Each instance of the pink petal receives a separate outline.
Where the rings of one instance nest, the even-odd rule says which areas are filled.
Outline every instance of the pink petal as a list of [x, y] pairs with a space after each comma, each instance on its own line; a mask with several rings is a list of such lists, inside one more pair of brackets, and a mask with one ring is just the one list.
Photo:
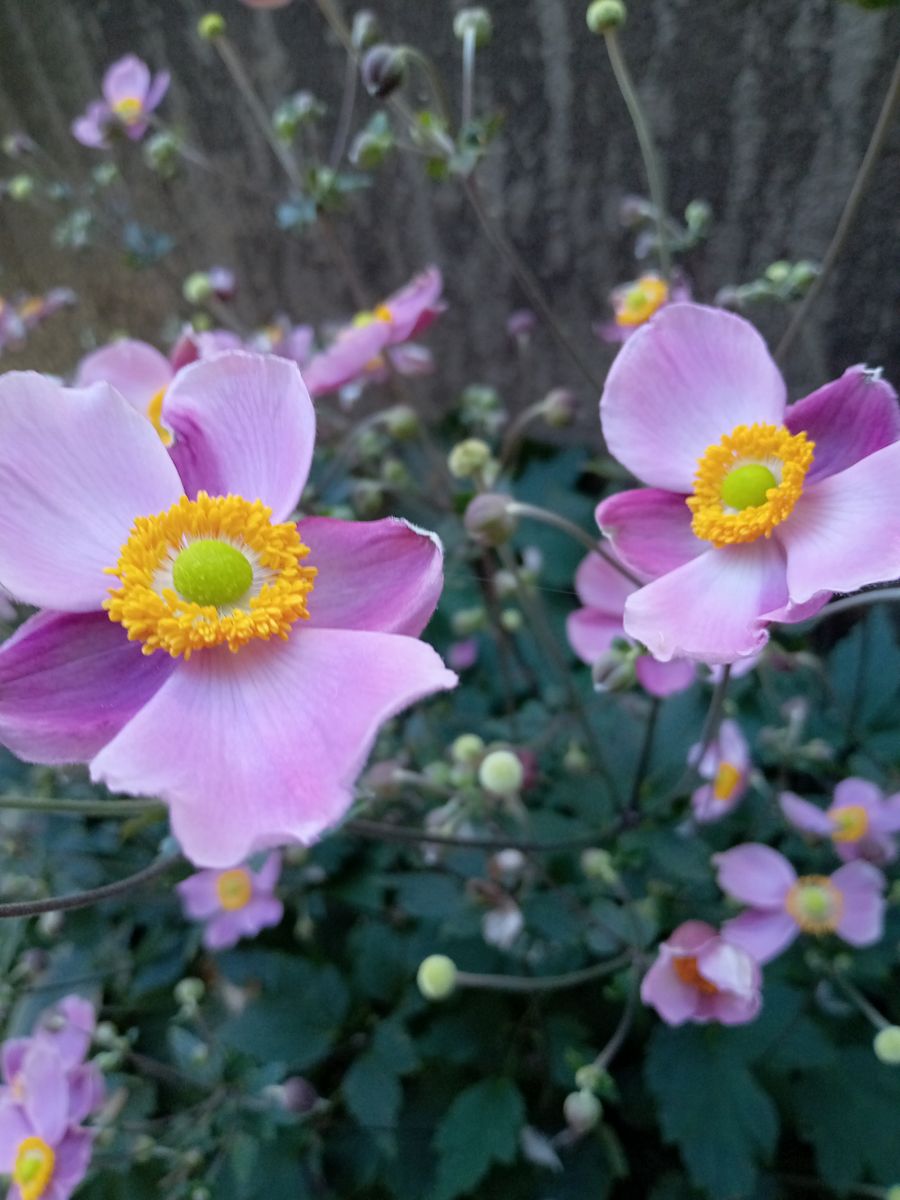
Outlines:
[[876, 823], [879, 832], [888, 833], [900, 832], [900, 794], [895, 794], [886, 799], [877, 815]]
[[829, 383], [787, 409], [784, 423], [793, 434], [804, 430], [815, 444], [813, 464], [807, 478], [807, 484], [842, 471], [900, 438], [900, 411], [894, 389], [876, 373], [861, 366], [854, 366], [845, 371], [839, 379]]
[[257, 895], [271, 895], [278, 882], [282, 867], [282, 856], [277, 852], [273, 852], [268, 855], [260, 868], [254, 876], [255, 891]]
[[762, 992], [758, 990], [749, 996], [738, 996], [726, 993], [721, 995], [708, 997], [710, 1004], [710, 1018], [724, 1025], [732, 1025], [743, 1024], [754, 1020], [759, 1013], [762, 1006]]
[[214, 915], [205, 927], [202, 940], [205, 947], [213, 951], [228, 949], [236, 945], [243, 933], [238, 911], [223, 911]]
[[282, 902], [273, 896], [263, 895], [255, 895], [246, 906], [236, 913], [243, 936], [254, 936], [263, 929], [277, 926], [283, 920], [284, 908]]
[[244, 348], [239, 336], [227, 330], [196, 331], [190, 326], [186, 326], [170, 351], [169, 360], [172, 373], [179, 371], [184, 367], [203, 358], [208, 358], [221, 351]]
[[607, 616], [592, 609], [583, 608], [576, 611], [567, 617], [566, 628], [567, 639], [574, 652], [582, 662], [591, 665], [610, 648], [615, 638], [625, 638], [621, 620]]
[[783, 552], [775, 542], [761, 539], [754, 543], [711, 550], [644, 586], [630, 597], [626, 604], [624, 624], [627, 634], [644, 644], [657, 659], [665, 662], [677, 657], [708, 663], [730, 662], [757, 652], [768, 639], [763, 614], [786, 602]]
[[6, 1039], [0, 1046], [0, 1061], [2, 1065], [3, 1080], [7, 1085], [12, 1084], [15, 1078], [19, 1073], [26, 1054], [33, 1041], [30, 1037]]
[[122, 339], [93, 352], [80, 361], [76, 374], [75, 386], [84, 387], [94, 383], [105, 382], [115, 388], [142, 416], [146, 416], [149, 403], [156, 393], [167, 388], [172, 381], [173, 371], [166, 357], [148, 343], [130, 339]]
[[758, 331], [744, 319], [722, 310], [687, 303], [668, 305], [624, 343], [609, 373], [601, 402], [602, 429], [611, 453], [639, 479], [652, 486], [684, 494], [692, 492], [697, 465], [705, 451], [740, 424], [782, 423], [785, 403], [785, 385]]
[[694, 954], [713, 942], [717, 935], [716, 929], [708, 923], [697, 920], [689, 920], [678, 926], [669, 936], [664, 944], [666, 948], [677, 955]]
[[115, 565], [136, 516], [165, 511], [183, 494], [178, 477], [151, 423], [138, 416], [109, 385], [97, 384], [85, 389], [67, 389], [33, 372], [12, 372], [0, 378], [0, 485], [4, 499], [0, 512], [0, 580], [13, 595], [27, 603], [71, 612], [98, 609], [110, 588], [106, 568]]
[[313, 356], [303, 370], [303, 377], [311, 395], [315, 397], [335, 391], [358, 378], [365, 370], [366, 366], [379, 356], [389, 342], [390, 328], [387, 322], [376, 321], [368, 325], [343, 330], [327, 350]]
[[790, 792], [785, 792], [778, 799], [784, 816], [790, 825], [800, 831], [822, 837], [831, 837], [835, 827], [827, 813], [815, 805]]
[[693, 662], [682, 659], [675, 659], [668, 662], [659, 662], [649, 654], [642, 654], [635, 663], [635, 672], [639, 683], [650, 694], [658, 698], [664, 698], [681, 692], [692, 686], [696, 679], [696, 668]]
[[73, 136], [80, 144], [93, 148], [102, 148], [106, 146], [108, 129], [111, 118], [111, 113], [107, 104], [103, 101], [93, 101], [88, 106], [84, 114], [72, 121], [71, 130]]
[[353, 782], [365, 763], [380, 725], [411, 703], [457, 682], [431, 647], [410, 637], [353, 630], [296, 628], [286, 642], [256, 642], [233, 654], [223, 648], [204, 651], [177, 666], [167, 683], [92, 763], [92, 776], [119, 790], [160, 796], [170, 804], [173, 829], [188, 857], [200, 866], [227, 867], [264, 848], [290, 842], [310, 843], [343, 816], [352, 801]]
[[661, 951], [660, 955], [647, 972], [641, 984], [641, 999], [644, 1004], [654, 1008], [668, 1025], [677, 1026], [691, 1019], [697, 1011], [700, 995], [697, 989], [682, 981], [675, 972], [671, 964], [671, 957]]
[[881, 939], [883, 932], [885, 904], [884, 896], [885, 878], [879, 869], [867, 862], [858, 860], [839, 868], [831, 877], [831, 882], [842, 894], [844, 901], [843, 911], [836, 932], [851, 945], [862, 946], [874, 944]]
[[147, 93], [144, 103], [144, 111], [149, 113], [155, 110], [161, 102], [168, 90], [171, 80], [170, 72], [164, 70], [159, 72], [155, 75]]
[[108, 68], [104, 76], [102, 87], [103, 95], [111, 106], [124, 99], [137, 99], [143, 104], [150, 86], [151, 75], [148, 66], [135, 55], [129, 54], [118, 60]]
[[312, 516], [298, 522], [300, 537], [311, 550], [306, 562], [319, 570], [309, 600], [310, 619], [307, 627], [357, 629], [419, 635], [431, 619], [443, 587], [443, 549], [437, 537], [394, 517], [365, 523]]
[[220, 871], [200, 871], [188, 877], [177, 884], [175, 890], [179, 897], [185, 915], [192, 920], [207, 920], [221, 910], [221, 901], [216, 887]]
[[404, 343], [410, 338], [424, 331], [445, 308], [440, 298], [443, 285], [442, 275], [437, 267], [431, 266], [415, 277], [401, 289], [388, 297], [384, 302], [392, 316], [390, 344]]
[[172, 672], [173, 662], [166, 654], [143, 655], [139, 645], [129, 641], [121, 626], [113, 624], [104, 613], [64, 614], [45, 612], [30, 618], [0, 649], [0, 742], [25, 761], [58, 764], [88, 761], [147, 703]]
[[821, 480], [801, 496], [794, 510], [777, 531], [787, 554], [787, 580], [791, 600], [802, 603], [821, 591], [850, 592], [869, 584], [893, 580], [900, 574], [900, 441], [870, 455], [846, 469]]
[[610, 562], [598, 554], [589, 554], [578, 566], [575, 576], [575, 590], [583, 605], [621, 622], [627, 597], [638, 587]]
[[226, 351], [180, 370], [165, 398], [162, 416], [177, 438], [170, 451], [190, 498], [202, 490], [212, 495], [235, 494], [251, 501], [259, 499], [273, 510], [274, 521], [282, 521], [293, 511], [307, 478], [315, 439], [315, 412], [297, 366], [285, 359], [239, 351]]
[[834, 790], [832, 807], [851, 805], [858, 805], [863, 807], [870, 813], [878, 811], [881, 807], [884, 799], [882, 790], [871, 781], [855, 777], [848, 777], [837, 784]]
[[752, 997], [759, 990], [760, 980], [759, 966], [746, 950], [718, 937], [697, 955], [697, 964], [699, 973], [722, 992], [727, 992], [745, 999]]
[[24, 1087], [24, 1097], [23, 1106], [27, 1117], [37, 1135], [52, 1145], [60, 1141], [68, 1125], [69, 1097], [65, 1071], [59, 1053], [49, 1045], [35, 1042], [27, 1053], [22, 1069], [22, 1080]]
[[[86, 1175], [90, 1162], [93, 1146], [93, 1137], [91, 1132], [86, 1130], [70, 1129], [55, 1149], [56, 1155], [54, 1174], [51, 1186], [56, 1188], [60, 1200], [67, 1200]], [[47, 1200], [56, 1200], [48, 1193]]]
[[786, 911], [780, 910], [756, 910], [750, 909], [723, 924], [722, 935], [730, 942], [745, 949], [762, 966], [783, 952], [799, 934], [799, 927]]
[[10, 1174], [14, 1166], [18, 1148], [22, 1141], [33, 1133], [21, 1108], [10, 1099], [2, 1099], [0, 1103], [0, 1173]]
[[600, 503], [596, 512], [597, 523], [604, 534], [609, 537], [623, 562], [643, 579], [655, 578], [688, 562], [709, 549], [709, 544], [695, 537], [691, 527], [692, 516], [682, 495], [653, 488], [641, 488], [618, 493]]
[[84, 1120], [102, 1105], [105, 1095], [105, 1083], [99, 1068], [93, 1063], [87, 1063], [77, 1067], [69, 1073], [68, 1080], [69, 1094], [68, 1121], [70, 1125], [78, 1124]]
[[713, 861], [717, 870], [719, 887], [736, 900], [754, 907], [780, 909], [789, 890], [796, 880], [796, 873], [791, 865], [780, 853], [765, 845], [753, 843], [746, 843], [714, 856]]

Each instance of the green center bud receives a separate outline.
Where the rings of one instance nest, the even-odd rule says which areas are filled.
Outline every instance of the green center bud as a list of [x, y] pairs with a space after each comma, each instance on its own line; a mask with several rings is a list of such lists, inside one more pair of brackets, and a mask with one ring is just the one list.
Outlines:
[[420, 965], [417, 974], [417, 984], [422, 995], [429, 1000], [442, 1000], [450, 996], [455, 989], [457, 977], [457, 968], [452, 959], [445, 955], [435, 954], [424, 959]]
[[873, 1048], [876, 1056], [883, 1064], [895, 1066], [900, 1065], [900, 1027], [891, 1025], [880, 1030], [876, 1035], [873, 1042]]
[[828, 890], [817, 885], [808, 885], [800, 889], [799, 898], [799, 904], [804, 916], [813, 921], [819, 921], [827, 919], [831, 914], [833, 905], [832, 897]]
[[240, 551], [228, 543], [212, 539], [203, 539], [190, 543], [178, 556], [173, 567], [173, 580], [175, 588], [184, 599], [203, 606], [223, 607], [234, 603], [244, 596], [253, 582], [253, 571], [250, 563]]
[[524, 770], [519, 756], [508, 750], [497, 750], [489, 753], [483, 760], [479, 769], [479, 782], [484, 789], [497, 795], [508, 796], [517, 794], [521, 789], [524, 777]]
[[615, 30], [624, 24], [626, 17], [626, 8], [622, 0], [593, 0], [587, 11], [586, 18], [588, 27], [592, 33], [601, 34]]
[[224, 35], [226, 28], [226, 24], [224, 16], [217, 12], [210, 12], [203, 15], [198, 22], [197, 30], [200, 37], [205, 40], [212, 40], [220, 37]]
[[733, 509], [742, 511], [747, 508], [760, 506], [766, 503], [768, 491], [779, 484], [772, 470], [761, 464], [747, 464], [731, 470], [722, 482], [721, 497], [724, 504]]

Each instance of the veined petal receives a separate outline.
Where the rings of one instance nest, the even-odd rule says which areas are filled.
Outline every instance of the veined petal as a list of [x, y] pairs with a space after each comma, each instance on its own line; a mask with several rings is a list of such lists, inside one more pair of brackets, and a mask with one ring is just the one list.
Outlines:
[[23, 1140], [33, 1132], [21, 1108], [10, 1098], [2, 1098], [0, 1102], [0, 1173], [11, 1174], [19, 1146]]
[[413, 638], [362, 630], [295, 629], [286, 642], [255, 642], [232, 654], [223, 648], [203, 652], [181, 663], [153, 699], [91, 763], [92, 775], [117, 790], [159, 795], [170, 805], [173, 830], [188, 857], [199, 866], [228, 867], [261, 849], [289, 842], [311, 843], [343, 816], [352, 801], [352, 786], [367, 758], [380, 725], [413, 702], [458, 682], [431, 647]]
[[116, 389], [141, 415], [146, 416], [149, 403], [158, 392], [168, 387], [172, 380], [173, 371], [166, 357], [151, 345], [132, 339], [122, 339], [101, 348], [86, 356], [79, 364], [76, 375], [76, 386], [83, 387], [96, 383], [107, 383]]
[[303, 370], [303, 378], [312, 396], [318, 396], [335, 391], [358, 378], [368, 364], [378, 357], [390, 341], [390, 326], [385, 322], [377, 321], [368, 325], [344, 330], [325, 351], [313, 355]]
[[709, 549], [709, 544], [697, 538], [691, 529], [692, 515], [685, 502], [686, 496], [654, 488], [641, 488], [620, 492], [601, 502], [596, 511], [596, 520], [601, 530], [611, 541], [622, 561], [642, 578], [651, 579], [681, 566]]
[[566, 630], [568, 641], [574, 652], [582, 662], [591, 665], [610, 648], [615, 637], [625, 637], [621, 618], [610, 617], [594, 609], [582, 608], [572, 613], [567, 617]]
[[104, 76], [102, 87], [103, 95], [111, 106], [126, 99], [137, 99], [143, 103], [150, 87], [151, 73], [146, 63], [133, 54], [128, 54], [117, 61], [108, 68]]
[[796, 873], [786, 858], [772, 848], [761, 844], [746, 843], [714, 856], [713, 861], [718, 873], [718, 882], [723, 891], [742, 903], [761, 908], [781, 908], [788, 892], [797, 879]]
[[732, 943], [744, 949], [760, 964], [764, 964], [781, 954], [799, 935], [800, 928], [785, 910], [755, 910], [751, 909], [722, 924], [722, 936]]
[[58, 1052], [49, 1045], [36, 1041], [29, 1050], [23, 1063], [22, 1074], [25, 1092], [23, 1106], [27, 1117], [38, 1136], [52, 1145], [60, 1141], [68, 1125], [69, 1107], [69, 1096], [65, 1070]]
[[813, 834], [820, 837], [830, 837], [834, 830], [834, 825], [826, 812], [809, 802], [790, 792], [784, 792], [778, 799], [786, 820], [795, 828], [803, 832]]
[[651, 486], [685, 494], [691, 492], [698, 462], [708, 447], [739, 425], [759, 423], [782, 424], [786, 397], [785, 385], [759, 332], [745, 319], [719, 309], [686, 303], [667, 305], [625, 342], [609, 372], [601, 403], [601, 421], [609, 451], [638, 478]]
[[575, 587], [576, 593], [584, 606], [618, 620], [620, 625], [627, 597], [640, 586], [630, 580], [610, 562], [598, 554], [589, 554], [578, 566], [575, 576]]
[[11, 372], [0, 379], [0, 560], [0, 581], [19, 601], [69, 612], [99, 609], [110, 585], [104, 570], [115, 564], [135, 518], [165, 510], [178, 500], [183, 491], [177, 473], [150, 422], [137, 414], [117, 392], [104, 383], [81, 389], [68, 389], [33, 372]]
[[273, 510], [273, 520], [282, 521], [293, 511], [308, 476], [315, 437], [315, 416], [311, 400], [296, 365], [287, 359], [241, 351], [225, 351], [181, 369], [164, 399], [163, 420], [176, 436], [170, 452], [191, 499], [201, 490], [213, 496], [234, 494], [250, 501], [259, 499]]
[[839, 868], [831, 877], [831, 883], [841, 892], [844, 902], [840, 920], [836, 930], [839, 936], [852, 945], [861, 946], [874, 944], [881, 939], [883, 932], [885, 904], [884, 896], [885, 878], [879, 869], [868, 862], [857, 860]]
[[649, 654], [643, 654], [637, 660], [635, 667], [636, 679], [648, 693], [658, 698], [665, 698], [683, 691], [692, 686], [696, 678], [696, 668], [693, 662], [683, 659], [676, 659], [661, 663]]

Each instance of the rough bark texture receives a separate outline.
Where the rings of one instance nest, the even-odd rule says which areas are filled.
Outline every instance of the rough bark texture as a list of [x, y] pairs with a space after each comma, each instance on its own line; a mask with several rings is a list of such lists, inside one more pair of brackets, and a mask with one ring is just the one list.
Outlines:
[[[71, 284], [82, 298], [77, 310], [59, 317], [5, 363], [67, 370], [84, 345], [117, 329], [160, 341], [166, 316], [181, 306], [180, 281], [188, 271], [222, 263], [237, 269], [243, 287], [237, 309], [246, 324], [260, 324], [278, 310], [314, 322], [353, 310], [352, 301], [319, 237], [295, 238], [275, 230], [271, 210], [289, 190], [212, 50], [194, 32], [201, 5], [186, 0], [0, 0], [0, 130], [27, 129], [74, 178], [83, 177], [101, 156], [74, 143], [68, 123], [95, 94], [105, 65], [132, 49], [175, 77], [162, 114], [213, 158], [218, 175], [194, 169], [168, 185], [148, 173], [134, 147], [115, 151], [125, 177], [114, 202], [177, 236], [177, 249], [164, 267], [135, 274], [111, 246], [75, 257], [52, 247], [49, 221], [7, 200], [0, 206], [0, 291]], [[633, 0], [623, 43], [666, 162], [671, 209], [678, 214], [694, 196], [709, 200], [716, 216], [712, 238], [688, 263], [697, 296], [710, 299], [720, 285], [752, 279], [774, 259], [822, 256], [877, 116], [900, 42], [900, 12], [867, 12], [835, 0]], [[479, 58], [478, 102], [507, 113], [506, 130], [480, 175], [491, 208], [540, 279], [560, 318], [601, 370], [611, 355], [590, 333], [591, 321], [604, 314], [608, 289], [634, 272], [629, 239], [617, 222], [622, 195], [646, 189], [635, 140], [600, 41], [586, 33], [583, 0], [493, 0], [495, 40]], [[373, 295], [388, 291], [430, 260], [444, 267], [451, 308], [433, 340], [442, 357], [432, 393], [446, 402], [472, 378], [505, 385], [511, 406], [554, 384], [580, 381], [548, 337], [541, 337], [528, 379], [511, 371], [504, 331], [505, 317], [525, 300], [508, 270], [486, 244], [456, 183], [430, 183], [413, 157], [393, 157], [336, 225]], [[843, 258], [787, 368], [795, 389], [822, 380], [852, 362], [882, 363], [900, 380], [898, 209], [900, 129], [894, 130]], [[298, 87], [310, 89], [338, 110], [345, 63], [311, 0], [267, 13], [222, 0], [230, 30], [269, 106]], [[375, 0], [386, 34], [433, 52], [455, 103], [460, 57], [447, 0]], [[760, 313], [765, 330], [777, 337], [785, 315]], [[373, 109], [364, 97], [356, 115]]]

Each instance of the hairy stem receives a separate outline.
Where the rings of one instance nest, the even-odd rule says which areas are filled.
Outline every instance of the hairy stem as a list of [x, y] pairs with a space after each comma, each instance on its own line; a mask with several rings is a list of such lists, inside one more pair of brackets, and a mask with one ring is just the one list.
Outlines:
[[41, 900], [0, 904], [0, 919], [33, 916], [45, 913], [83, 908], [105, 900], [117, 897], [156, 879], [163, 875], [181, 860], [181, 855], [170, 855], [133, 874], [113, 883], [64, 896], [54, 897]]
[[632, 955], [628, 952], [614, 959], [580, 970], [562, 974], [530, 977], [509, 975], [481, 974], [458, 972], [456, 979], [457, 986], [466, 988], [526, 993], [554, 991], [578, 987], [621, 969], [631, 961]]

